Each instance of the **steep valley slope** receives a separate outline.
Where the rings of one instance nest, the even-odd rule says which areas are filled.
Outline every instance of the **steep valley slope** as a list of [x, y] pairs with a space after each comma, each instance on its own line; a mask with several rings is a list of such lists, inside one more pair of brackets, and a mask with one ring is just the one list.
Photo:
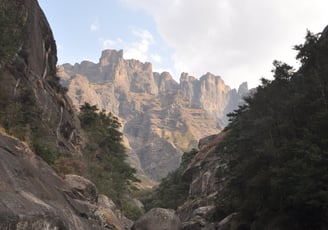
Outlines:
[[58, 74], [62, 80], [62, 84], [68, 88], [68, 93], [77, 109], [86, 102], [97, 106], [101, 110], [105, 110], [114, 114], [119, 118], [123, 125], [123, 132], [131, 163], [141, 175], [146, 175], [155, 180], [160, 179], [179, 166], [181, 156], [183, 152], [197, 147], [198, 140], [204, 137], [219, 133], [227, 123], [226, 114], [236, 108], [241, 101], [244, 94], [248, 92], [247, 83], [243, 83], [238, 90], [232, 89], [224, 83], [221, 77], [208, 73], [198, 79], [185, 73], [181, 73], [180, 83], [176, 82], [168, 72], [158, 73], [153, 71], [151, 63], [145, 63], [135, 60], [124, 60], [123, 51], [109, 50], [104, 50], [97, 64], [87, 61], [75, 65], [65, 64], [58, 68]]
[[47, 229], [76, 230], [103, 229], [125, 229], [110, 207], [110, 200], [105, 196], [98, 194], [97, 189], [91, 181], [76, 175], [60, 175], [44, 161], [50, 155], [44, 155], [40, 158], [41, 153], [47, 153], [64, 152], [73, 158], [81, 156], [83, 141], [79, 120], [69, 98], [59, 83], [59, 79], [56, 75], [56, 64], [57, 60], [56, 45], [51, 29], [44, 14], [36, 0], [2, 0], [0, 6], [0, 104], [1, 108], [0, 113], [0, 229], [40, 230]]

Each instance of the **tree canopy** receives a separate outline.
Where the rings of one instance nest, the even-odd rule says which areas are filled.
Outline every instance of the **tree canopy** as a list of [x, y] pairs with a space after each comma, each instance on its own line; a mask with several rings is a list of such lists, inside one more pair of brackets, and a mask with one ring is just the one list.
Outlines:
[[260, 226], [268, 223], [281, 229], [325, 229], [328, 225], [328, 112], [326, 96], [328, 92], [328, 40], [308, 32], [305, 43], [294, 47], [298, 52], [297, 58], [302, 65], [296, 73], [290, 65], [274, 60], [273, 80], [262, 79], [262, 85], [258, 87], [252, 96], [245, 98], [246, 104], [240, 107], [229, 115], [231, 122], [226, 129], [227, 137], [218, 147], [219, 152], [228, 156], [230, 160], [226, 172], [218, 176], [228, 178], [226, 192], [221, 194], [217, 198], [218, 213], [228, 214], [233, 211], [238, 211], [250, 226]]
[[90, 171], [92, 181], [94, 181], [100, 191], [101, 192], [107, 195], [120, 205], [122, 198], [132, 187], [132, 182], [135, 182], [139, 180], [135, 177], [136, 170], [129, 165], [126, 161], [127, 156], [122, 141], [122, 133], [118, 130], [121, 126], [117, 118], [110, 113], [106, 114], [105, 110], [99, 112], [97, 106], [92, 106], [88, 103], [86, 103], [80, 107], [80, 116], [81, 125], [87, 135], [87, 144], [84, 150], [84, 154]]

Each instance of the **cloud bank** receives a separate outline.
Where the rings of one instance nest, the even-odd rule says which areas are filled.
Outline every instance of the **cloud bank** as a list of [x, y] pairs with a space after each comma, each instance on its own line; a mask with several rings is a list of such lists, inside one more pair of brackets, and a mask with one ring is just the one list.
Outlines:
[[[320, 32], [328, 22], [328, 15], [326, 11], [328, 4], [327, 0], [300, 1], [296, 0], [203, 0], [120, 0], [126, 5], [137, 10], [141, 9], [152, 15], [155, 21], [159, 32], [162, 37], [174, 50], [173, 58], [175, 65], [175, 72], [179, 73], [185, 71], [198, 77], [209, 71], [222, 76], [229, 85], [236, 87], [243, 81], [248, 81], [252, 87], [259, 84], [259, 78], [264, 77], [269, 78], [273, 60], [277, 59], [295, 65], [294, 57], [296, 53], [291, 49], [294, 45], [302, 43], [307, 29], [316, 32]], [[149, 45], [150, 40], [146, 41], [143, 48]], [[136, 50], [141, 51], [141, 46]]]
[[154, 44], [154, 40], [153, 36], [149, 31], [145, 30], [140, 30], [132, 29], [131, 34], [134, 36], [135, 40], [134, 42], [128, 42], [120, 38], [114, 40], [108, 39], [99, 39], [102, 44], [103, 49], [113, 49], [111, 48], [119, 49], [123, 49], [124, 51], [124, 55], [123, 53], [125, 59], [135, 59], [144, 62], [149, 61], [158, 63], [161, 62], [161, 58], [159, 54], [154, 53], [150, 52], [150, 47]]

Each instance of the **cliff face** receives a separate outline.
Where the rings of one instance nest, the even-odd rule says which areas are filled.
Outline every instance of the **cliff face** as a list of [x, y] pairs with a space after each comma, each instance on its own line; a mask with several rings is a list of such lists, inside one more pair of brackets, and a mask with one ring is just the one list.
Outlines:
[[193, 158], [182, 174], [182, 176], [185, 180], [190, 182], [189, 195], [185, 203], [178, 208], [177, 213], [183, 223], [183, 229], [212, 229], [212, 217], [215, 210], [215, 199], [218, 192], [220, 192], [224, 185], [224, 180], [219, 181], [217, 177], [218, 172], [226, 167], [227, 159], [216, 152], [216, 147], [224, 137], [226, 133], [223, 132], [201, 139], [199, 143], [199, 151]]
[[[56, 51], [56, 46], [51, 29], [43, 13], [36, 0], [30, 0], [10, 1], [4, 0], [1, 4], [1, 12], [9, 12], [13, 15], [7, 23], [2, 25], [1, 31], [11, 30], [16, 25], [17, 27], [12, 35], [15, 39], [15, 33], [18, 33], [16, 44], [6, 42], [1, 51], [5, 51], [5, 47], [10, 47], [14, 55], [7, 60], [2, 62], [0, 68], [0, 96], [2, 112], [0, 120], [4, 127], [11, 133], [19, 134], [21, 139], [29, 142], [31, 138], [30, 132], [33, 132], [32, 121], [39, 123], [33, 125], [47, 131], [41, 135], [57, 141], [57, 147], [77, 153], [79, 150], [79, 124], [77, 120], [70, 101], [59, 84], [59, 80], [56, 76], [56, 64], [57, 60]], [[21, 131], [13, 130], [14, 124], [25, 123], [25, 128], [17, 127]], [[15, 118], [19, 116], [18, 113], [23, 117], [15, 120]]]
[[[56, 150], [75, 155], [80, 154], [80, 146], [79, 123], [72, 105], [65, 93], [64, 89], [59, 83], [59, 79], [56, 75], [56, 46], [51, 30], [45, 17], [36, 0], [2, 0], [0, 6], [0, 29], [1, 33], [0, 48], [0, 158], [0, 229], [61, 229], [65, 230], [96, 229], [123, 229], [122, 223], [114, 213], [116, 209], [110, 200], [106, 197], [98, 194], [96, 187], [93, 183], [79, 176], [73, 175], [66, 175], [64, 179], [58, 176], [53, 169], [36, 155], [29, 146], [34, 146], [36, 141], [43, 146], [50, 147], [46, 144], [51, 144]], [[6, 133], [19, 137], [15, 138]]]
[[53, 170], [53, 169], [32, 152], [26, 145], [16, 139], [0, 133], [0, 205], [0, 229], [9, 229], [35, 230], [44, 229], [82, 230], [97, 229], [124, 229], [122, 221], [118, 219], [114, 213], [116, 209], [112, 203], [106, 196], [98, 195], [97, 190], [93, 183], [81, 177], [74, 175], [67, 175], [64, 181]]
[[[190, 183], [188, 199], [176, 210], [178, 215], [183, 223], [183, 229], [325, 229], [327, 225], [327, 209], [317, 205], [322, 203], [321, 197], [315, 194], [327, 191], [321, 187], [323, 175], [327, 170], [326, 164], [320, 164], [326, 153], [326, 146], [318, 144], [326, 141], [328, 136], [319, 129], [325, 126], [327, 120], [322, 115], [322, 119], [318, 118], [317, 114], [327, 114], [327, 105], [325, 97], [328, 87], [327, 81], [328, 43], [328, 26], [320, 35], [308, 34], [304, 45], [298, 46], [301, 66], [295, 73], [288, 73], [281, 70], [287, 66], [277, 66], [274, 72], [275, 79], [257, 88], [251, 101], [244, 110], [239, 110], [232, 125], [219, 134], [202, 139], [199, 143], [199, 151], [192, 159], [181, 175], [183, 180]], [[271, 129], [271, 121], [263, 121], [273, 113], [280, 119], [276, 121], [276, 129]], [[301, 146], [295, 149], [293, 143], [306, 143], [306, 146], [317, 146], [315, 151], [303, 151], [305, 147]], [[317, 153], [318, 164], [313, 165], [311, 160], [313, 152]], [[303, 184], [307, 184], [311, 181], [311, 190], [302, 190]], [[276, 146], [264, 147], [268, 141], [272, 143], [280, 143]], [[313, 81], [313, 73], [317, 74], [318, 82]], [[240, 86], [238, 92], [245, 91], [245, 85]], [[285, 197], [293, 197], [293, 202], [289, 203]], [[281, 134], [274, 137], [270, 134], [277, 132]], [[285, 105], [281, 107], [281, 101], [287, 101]], [[317, 117], [313, 121], [309, 117]], [[284, 174], [276, 174], [278, 170]], [[299, 124], [304, 124], [300, 130]], [[263, 100], [270, 100], [267, 104]], [[313, 125], [317, 128], [311, 129]], [[318, 88], [322, 90], [320, 94]]]
[[68, 93], [77, 109], [85, 102], [97, 105], [101, 109], [112, 112], [122, 120], [123, 130], [131, 156], [133, 156], [135, 165], [141, 165], [138, 171], [143, 171], [152, 178], [158, 180], [174, 169], [178, 167], [182, 152], [196, 147], [199, 139], [219, 132], [227, 123], [226, 113], [236, 108], [243, 95], [225, 85], [221, 77], [208, 73], [202, 76], [199, 80], [185, 73], [181, 74], [180, 83], [176, 82], [168, 72], [153, 73], [151, 63], [142, 63], [136, 60], [123, 60], [123, 51], [104, 50], [98, 64], [85, 61], [76, 65], [65, 64], [59, 68], [59, 73], [65, 86], [69, 89]]

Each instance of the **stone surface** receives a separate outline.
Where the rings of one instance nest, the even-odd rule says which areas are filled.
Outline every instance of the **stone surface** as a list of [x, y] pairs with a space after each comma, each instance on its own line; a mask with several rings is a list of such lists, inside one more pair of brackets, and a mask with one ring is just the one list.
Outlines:
[[[98, 63], [82, 62], [73, 66], [65, 63], [60, 69], [59, 75], [62, 76], [62, 81], [69, 89], [68, 93], [77, 109], [86, 102], [97, 105], [101, 109], [111, 112], [118, 116], [123, 124], [123, 130], [129, 155], [129, 161], [143, 177], [148, 176], [153, 179], [158, 180], [179, 166], [181, 156], [184, 152], [197, 147], [198, 140], [209, 135], [218, 133], [227, 123], [226, 113], [235, 109], [240, 102], [242, 95], [225, 85], [221, 77], [208, 73], [198, 79], [185, 73], [181, 74], [180, 83], [176, 82], [168, 72], [159, 73], [153, 72], [151, 64], [133, 60], [123, 60], [123, 51], [104, 50]], [[248, 84], [243, 84], [240, 88], [240, 93], [246, 93]]]
[[78, 199], [82, 199], [87, 201], [91, 203], [96, 203], [98, 199], [98, 194], [96, 186], [90, 181], [80, 176], [76, 175], [65, 175], [65, 177], [64, 181], [68, 184], [69, 188], [69, 190], [73, 193], [69, 195], [77, 198]]
[[17, 49], [15, 57], [9, 64], [0, 69], [0, 90], [2, 98], [9, 102], [14, 103], [16, 99], [27, 91], [36, 99], [36, 109], [41, 117], [39, 125], [43, 130], [52, 130], [46, 133], [48, 139], [52, 139], [56, 143], [58, 148], [80, 155], [80, 146], [81, 142], [80, 133], [80, 126], [73, 107], [71, 101], [64, 92], [62, 87], [55, 84], [56, 80], [56, 71], [57, 53], [55, 41], [50, 27], [45, 16], [39, 6], [37, 0], [20, 0], [15, 2], [20, 6], [12, 10], [10, 7], [14, 7], [11, 0], [3, 0], [1, 3], [1, 9], [5, 12], [15, 12], [19, 15], [22, 15], [22, 25], [23, 37], [19, 48]]
[[[0, 127], [0, 229], [36, 230], [51, 229], [69, 230], [110, 229], [123, 229], [122, 225], [111, 209], [97, 203], [98, 194], [94, 185], [86, 179], [75, 175], [66, 176], [66, 181], [59, 177], [52, 168], [32, 152], [30, 148], [24, 143], [15, 138], [5, 134], [5, 130]], [[48, 23], [36, 0], [19, 0], [15, 1], [3, 0], [0, 8], [1, 12], [14, 12], [21, 16], [24, 35], [13, 59], [0, 67], [0, 81], [1, 105], [15, 104], [15, 100], [25, 92], [29, 92], [34, 100], [33, 109], [39, 113], [38, 128], [44, 131], [42, 138], [47, 135], [43, 142], [53, 142], [57, 150], [79, 156], [81, 143], [79, 123], [74, 109], [64, 90], [59, 84], [56, 75], [56, 45]], [[19, 112], [30, 112], [25, 110]]]
[[[109, 229], [105, 226], [114, 226], [118, 229], [123, 229], [120, 221], [115, 215], [110, 206], [106, 206], [102, 203], [95, 203], [95, 191], [91, 182], [78, 176], [70, 175], [70, 183], [62, 179], [44, 162], [38, 157], [23, 143], [13, 138], [0, 133], [0, 229], [11, 229], [30, 230], [53, 229], [70, 230]], [[77, 195], [76, 191], [85, 195]], [[102, 196], [102, 200], [107, 199]]]
[[181, 224], [179, 218], [175, 214], [174, 210], [159, 208], [154, 208], [138, 219], [134, 224], [131, 229], [134, 230], [180, 230], [181, 228]]
[[200, 150], [193, 158], [190, 163], [182, 174], [183, 178], [188, 181], [190, 181], [189, 197], [185, 202], [185, 203], [178, 208], [177, 213], [183, 224], [183, 230], [194, 229], [216, 229], [214, 228], [215, 223], [211, 223], [215, 208], [215, 203], [214, 203], [216, 194], [221, 190], [224, 185], [224, 181], [218, 181], [216, 174], [218, 170], [226, 167], [226, 162], [225, 158], [216, 153], [216, 147], [226, 134], [223, 132], [219, 134], [210, 136], [200, 140], [199, 145]]
[[217, 228], [220, 230], [226, 230], [237, 229], [235, 228], [234, 227], [234, 220], [237, 216], [239, 214], [235, 213], [233, 213], [229, 215], [222, 220], [217, 224]]

